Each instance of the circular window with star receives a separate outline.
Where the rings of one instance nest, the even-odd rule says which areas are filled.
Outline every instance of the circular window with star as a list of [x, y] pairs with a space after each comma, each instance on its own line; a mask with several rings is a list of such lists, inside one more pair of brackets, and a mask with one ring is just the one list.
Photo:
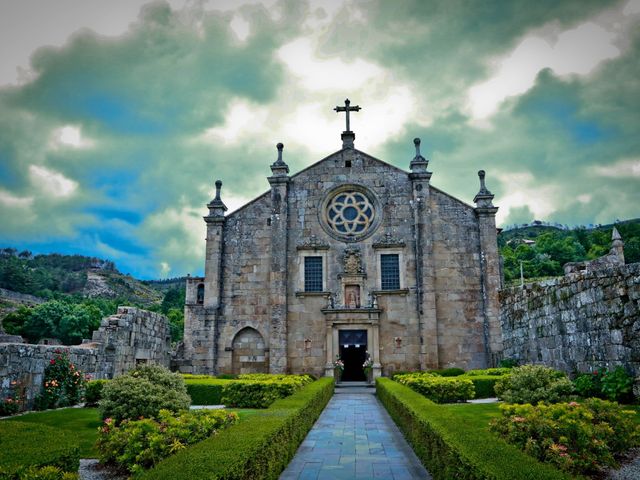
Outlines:
[[359, 185], [343, 185], [333, 190], [326, 195], [320, 210], [321, 216], [321, 223], [326, 231], [334, 237], [344, 241], [357, 241], [366, 238], [375, 230], [381, 219], [381, 212], [377, 199], [369, 189]]

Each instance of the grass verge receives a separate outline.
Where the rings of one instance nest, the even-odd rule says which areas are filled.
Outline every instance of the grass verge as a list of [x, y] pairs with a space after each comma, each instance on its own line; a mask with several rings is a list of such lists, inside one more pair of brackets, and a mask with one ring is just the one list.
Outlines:
[[493, 415], [495, 406], [483, 405], [467, 409], [462, 406], [453, 405], [449, 406], [437, 405], [409, 388], [385, 378], [379, 378], [376, 383], [377, 395], [416, 453], [435, 480], [447, 480], [452, 478], [470, 480], [566, 480], [573, 478], [548, 465], [543, 464], [525, 454], [514, 446], [508, 444], [488, 431], [488, 421]]

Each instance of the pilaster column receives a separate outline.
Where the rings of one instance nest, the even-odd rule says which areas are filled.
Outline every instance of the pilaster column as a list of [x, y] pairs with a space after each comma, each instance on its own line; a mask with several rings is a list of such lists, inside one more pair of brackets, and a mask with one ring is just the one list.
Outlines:
[[271, 165], [272, 175], [268, 179], [271, 186], [271, 253], [270, 292], [271, 323], [270, 327], [269, 352], [269, 373], [287, 373], [287, 269], [288, 223], [288, 185], [290, 181], [288, 165], [282, 160], [283, 143], [277, 143], [278, 157], [275, 163]]
[[428, 161], [420, 153], [420, 138], [415, 138], [414, 142], [416, 154], [410, 165], [411, 172], [409, 176], [412, 188], [412, 204], [414, 216], [414, 234], [416, 277], [416, 309], [418, 320], [418, 324], [420, 348], [420, 369], [439, 368], [437, 318], [436, 311], [435, 284], [435, 272], [433, 260], [433, 243], [431, 221], [430, 189], [429, 184], [432, 173], [427, 171]]
[[[222, 182], [218, 179], [215, 183], [216, 191], [214, 199], [208, 204], [209, 214], [203, 218], [207, 226], [206, 242], [204, 290], [203, 309], [201, 313], [199, 327], [203, 329], [191, 343], [195, 342], [199, 345], [193, 345], [197, 362], [206, 362], [206, 373], [215, 373], [217, 368], [218, 346], [218, 332], [220, 297], [222, 277], [222, 260], [224, 241], [224, 230], [226, 206], [222, 201], [220, 195]], [[197, 373], [204, 373], [199, 365]], [[185, 319], [185, 325], [193, 323]]]
[[496, 366], [502, 351], [502, 335], [500, 321], [500, 307], [498, 295], [501, 283], [500, 272], [500, 260], [497, 242], [497, 234], [495, 216], [498, 209], [491, 203], [494, 196], [485, 186], [485, 171], [481, 169], [478, 173], [480, 181], [480, 190], [473, 200], [476, 205], [475, 210], [478, 220], [482, 285], [483, 325], [484, 342], [487, 366]]

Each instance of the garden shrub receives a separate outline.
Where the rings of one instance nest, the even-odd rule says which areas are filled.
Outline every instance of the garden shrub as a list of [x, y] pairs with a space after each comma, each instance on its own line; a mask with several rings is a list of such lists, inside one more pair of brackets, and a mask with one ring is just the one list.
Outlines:
[[570, 476], [548, 465], [543, 464], [525, 454], [514, 446], [507, 443], [486, 429], [471, 425], [450, 410], [436, 404], [405, 386], [385, 378], [377, 378], [376, 383], [376, 392], [378, 397], [405, 436], [415, 452], [435, 480], [465, 479], [469, 480], [568, 480]]
[[519, 362], [517, 359], [511, 358], [507, 358], [502, 360], [499, 362], [499, 367], [504, 368], [513, 368], [519, 366]]
[[605, 371], [602, 376], [601, 381], [601, 391], [604, 397], [612, 401], [616, 401], [631, 402], [633, 398], [633, 394], [632, 392], [634, 380], [625, 370], [624, 368], [619, 366], [614, 371]]
[[103, 426], [100, 430], [100, 435], [97, 443], [101, 462], [116, 464], [132, 473], [138, 473], [155, 465], [165, 458], [185, 448], [189, 445], [199, 442], [221, 430], [238, 422], [238, 414], [221, 410], [211, 410], [187, 411], [175, 417], [173, 413], [167, 410], [160, 410], [158, 420], [146, 419], [122, 422], [118, 427], [112, 419], [106, 419]]
[[183, 450], [159, 463], [157, 466], [141, 475], [141, 479], [152, 479], [193, 480], [206, 479], [210, 480], [223, 479], [228, 480], [277, 479], [293, 457], [299, 445], [307, 434], [333, 394], [333, 378], [323, 378], [306, 386], [291, 396], [276, 401], [267, 409], [244, 419], [237, 425], [222, 431], [217, 435]]
[[[0, 426], [0, 479], [22, 479], [28, 470], [32, 467], [36, 469], [47, 466], [57, 467], [64, 472], [77, 472], [79, 465], [79, 449], [76, 440], [71, 433], [43, 425], [14, 421], [1, 421]], [[55, 442], [43, 441], [45, 439], [55, 439]], [[32, 471], [30, 478], [35, 478]]]
[[60, 468], [53, 466], [47, 466], [43, 467], [31, 467], [12, 473], [4, 473], [1, 466], [0, 469], [0, 480], [77, 480], [79, 477], [78, 473], [72, 472], [65, 472]]
[[627, 403], [633, 402], [633, 389], [634, 379], [626, 372], [624, 368], [619, 366], [614, 371], [609, 371], [604, 368], [591, 373], [578, 375], [573, 382], [576, 393], [584, 398], [594, 397]]
[[185, 383], [192, 405], [218, 405], [222, 404], [222, 393], [224, 385], [226, 385], [232, 380], [220, 380], [214, 377], [200, 378], [193, 378], [185, 377]]
[[511, 374], [499, 378], [494, 387], [496, 393], [499, 398], [509, 403], [535, 403], [542, 401], [554, 403], [566, 400], [573, 391], [573, 384], [563, 372], [539, 365], [525, 365], [513, 369]]
[[640, 445], [640, 427], [632, 418], [635, 412], [623, 410], [618, 404], [594, 398], [581, 403], [573, 402], [568, 403], [529, 405], [501, 405], [502, 417], [492, 421], [491, 429], [504, 437], [507, 441], [516, 445], [530, 455], [542, 461], [550, 463], [561, 469], [574, 474], [588, 474], [595, 473], [603, 467], [617, 467], [614, 455], [636, 446]]
[[175, 412], [189, 408], [190, 402], [183, 379], [179, 374], [171, 372], [163, 367], [155, 365], [145, 365], [118, 377], [103, 386], [102, 397], [99, 404], [103, 419], [110, 417], [118, 424], [125, 419], [134, 420], [140, 417], [149, 418], [157, 418], [159, 411], [163, 409]]
[[290, 395], [312, 381], [311, 378], [305, 375], [282, 375], [260, 374], [245, 374], [238, 376], [238, 381], [229, 381], [223, 387], [221, 400], [223, 405], [244, 408], [266, 408], [276, 400]]
[[453, 377], [462, 375], [466, 372], [463, 369], [459, 368], [448, 368], [444, 369], [436, 369], [428, 370], [427, 373], [429, 373], [437, 375], [444, 377]]
[[491, 398], [496, 397], [495, 389], [495, 385], [499, 379], [499, 376], [491, 375], [479, 376], [481, 375], [469, 376], [466, 375], [461, 377], [456, 377], [460, 379], [465, 378], [470, 380], [473, 384], [475, 394], [473, 398], [477, 399], [486, 398]]
[[474, 398], [475, 393], [473, 383], [469, 378], [451, 377], [442, 377], [426, 373], [416, 373], [412, 374], [400, 375], [394, 377], [395, 381], [407, 386], [412, 389], [437, 403], [448, 403], [464, 401]]
[[85, 406], [90, 407], [97, 406], [102, 397], [102, 391], [105, 384], [109, 382], [107, 381], [109, 380], [100, 379], [96, 380], [91, 380], [86, 383], [84, 396], [85, 398]]
[[84, 387], [86, 383], [85, 375], [70, 361], [68, 351], [64, 350], [55, 350], [55, 357], [50, 360], [49, 365], [45, 368], [42, 392], [35, 398], [35, 408], [39, 410], [69, 406], [79, 403], [84, 392]]

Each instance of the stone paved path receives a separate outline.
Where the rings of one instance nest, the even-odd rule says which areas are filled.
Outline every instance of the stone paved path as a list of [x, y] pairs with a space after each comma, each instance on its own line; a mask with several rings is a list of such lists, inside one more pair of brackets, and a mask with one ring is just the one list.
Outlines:
[[374, 395], [369, 394], [348, 393], [334, 395], [316, 423], [299, 448], [292, 461], [280, 477], [280, 480], [303, 480], [377, 479], [402, 480], [431, 478], [405, 440], [395, 424]]

